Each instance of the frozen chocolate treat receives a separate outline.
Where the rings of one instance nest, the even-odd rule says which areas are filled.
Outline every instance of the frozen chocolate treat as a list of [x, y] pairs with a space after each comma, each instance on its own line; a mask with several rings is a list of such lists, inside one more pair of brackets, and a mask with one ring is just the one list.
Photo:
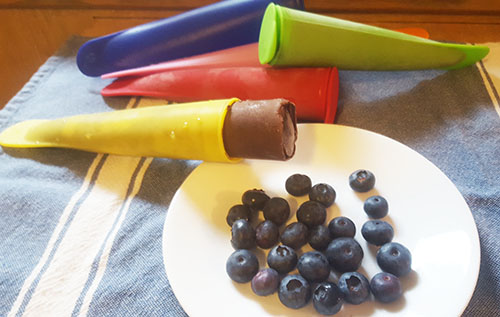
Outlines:
[[263, 101], [247, 101], [241, 102], [236, 98], [177, 104], [172, 104], [79, 115], [63, 118], [44, 120], [29, 120], [13, 125], [0, 133], [0, 146], [5, 147], [55, 147], [70, 148], [101, 153], [120, 155], [202, 160], [214, 162], [236, 162], [241, 158], [249, 158], [285, 160], [293, 156], [295, 149], [295, 141], [297, 136], [295, 106], [291, 103], [282, 99]]
[[286, 160], [291, 158], [295, 152], [295, 142], [297, 138], [297, 131], [295, 105], [284, 99], [272, 99], [270, 100], [255, 100], [237, 101], [229, 107], [225, 120], [223, 130], [223, 138], [226, 151], [230, 157], [235, 157], [259, 159]]

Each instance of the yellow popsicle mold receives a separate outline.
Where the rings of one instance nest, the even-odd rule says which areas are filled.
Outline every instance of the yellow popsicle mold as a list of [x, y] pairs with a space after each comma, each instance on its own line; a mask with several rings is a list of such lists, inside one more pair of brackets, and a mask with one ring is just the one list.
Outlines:
[[0, 145], [7, 147], [25, 148], [48, 147], [59, 147], [76, 149], [93, 152], [132, 156], [165, 157], [179, 159], [190, 159], [220, 162], [233, 162], [239, 159], [229, 157], [224, 147], [222, 131], [228, 107], [238, 100], [237, 98], [228, 99], [127, 109], [101, 113], [78, 115], [64, 118], [49, 120], [32, 120], [21, 122], [3, 131], [0, 135]]

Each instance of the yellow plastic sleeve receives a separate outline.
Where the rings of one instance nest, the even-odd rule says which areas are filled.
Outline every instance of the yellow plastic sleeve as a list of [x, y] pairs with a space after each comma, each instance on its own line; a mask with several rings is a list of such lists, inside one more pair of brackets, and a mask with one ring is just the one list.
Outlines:
[[77, 149], [94, 152], [134, 156], [146, 156], [224, 162], [234, 162], [239, 158], [230, 158], [225, 150], [222, 131], [228, 109], [238, 98], [228, 99], [148, 107], [82, 115], [52, 120], [34, 120], [22, 122], [9, 128], [0, 134], [0, 142], [1, 146], [20, 147], [61, 147]]

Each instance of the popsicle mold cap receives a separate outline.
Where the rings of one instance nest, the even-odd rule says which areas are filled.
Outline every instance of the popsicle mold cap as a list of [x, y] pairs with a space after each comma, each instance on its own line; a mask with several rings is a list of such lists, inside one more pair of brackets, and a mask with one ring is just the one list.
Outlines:
[[[167, 18], [144, 24], [125, 30], [90, 40], [80, 47], [77, 56], [77, 64], [81, 72], [89, 76], [99, 76], [106, 73], [154, 64], [166, 61], [205, 53], [258, 41], [261, 20], [267, 6], [272, 0], [239, 0], [237, 1], [221, 1]], [[295, 8], [300, 10], [304, 8], [303, 0], [274, 0], [278, 4]]]
[[483, 46], [443, 43], [395, 31], [334, 18], [313, 13], [286, 8], [270, 3], [267, 8], [262, 23], [259, 40], [259, 59], [262, 64], [268, 64], [276, 66], [300, 66], [323, 67], [334, 66], [340, 69], [363, 70], [410, 70], [438, 68], [443, 69], [454, 69], [468, 66], [480, 60], [488, 54], [490, 48]]
[[[18, 123], [0, 133], [0, 145], [7, 147], [29, 148], [46, 147], [56, 147], [76, 149], [93, 152], [132, 156], [166, 157], [177, 159], [188, 159], [221, 162], [234, 162], [240, 159], [240, 155], [244, 158], [252, 158], [286, 160], [292, 156], [295, 149], [296, 131], [295, 110], [293, 104], [282, 100], [271, 100], [264, 102], [251, 102], [249, 107], [234, 106], [240, 102], [237, 98], [229, 99], [127, 109], [101, 113], [79, 115], [51, 120], [30, 120]], [[247, 141], [247, 135], [241, 135], [241, 129], [253, 130], [255, 135], [261, 135], [265, 141], [253, 139]], [[273, 126], [272, 130], [265, 130], [264, 126]], [[231, 116], [233, 105], [236, 111]]]

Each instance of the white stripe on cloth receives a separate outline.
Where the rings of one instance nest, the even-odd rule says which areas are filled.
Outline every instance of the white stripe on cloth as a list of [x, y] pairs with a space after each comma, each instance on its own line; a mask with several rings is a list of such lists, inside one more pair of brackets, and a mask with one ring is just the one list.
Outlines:
[[[147, 158], [139, 168], [141, 158], [131, 157], [97, 155], [88, 171], [81, 188], [73, 196], [65, 209], [39, 262], [24, 284], [8, 316], [22, 314], [39, 316], [43, 315], [60, 316], [71, 315], [80, 296], [88, 280], [93, 263], [101, 250], [96, 276], [88, 287], [80, 312], [86, 314], [93, 295], [103, 276], [113, 241], [124, 219], [132, 200], [140, 189], [144, 175], [152, 160]], [[147, 106], [166, 102], [141, 99], [140, 106]], [[137, 103], [134, 97], [129, 103], [127, 109], [132, 107]], [[101, 159], [105, 160], [100, 169], [96, 169]], [[76, 205], [83, 198], [82, 204]], [[69, 218], [73, 211], [74, 217]], [[96, 181], [91, 184], [92, 178]], [[133, 179], [132, 189], [130, 183]]]
[[125, 200], [131, 178], [141, 158], [136, 158], [113, 156], [108, 156], [101, 169], [95, 183], [86, 199], [82, 203], [69, 226], [56, 251], [51, 262], [41, 277], [28, 304], [23, 312], [28, 316], [70, 316], [89, 276], [92, 264], [99, 251]]
[[42, 256], [33, 270], [25, 281], [17, 298], [10, 310], [9, 316], [15, 316], [17, 313], [28, 291], [38, 275], [47, 262], [57, 240], [77, 202], [80, 200], [89, 187], [90, 182], [99, 163], [103, 156], [101, 153], [94, 160], [90, 166], [79, 190], [74, 194], [65, 208]]
[[[144, 175], [153, 160], [152, 158], [147, 158], [141, 167], [135, 179], [132, 191], [125, 203], [124, 210], [121, 214], [116, 225], [112, 229], [109, 239], [106, 240], [104, 244], [104, 249], [99, 261], [96, 274], [88, 290], [85, 294], [82, 305], [79, 312], [79, 316], [86, 316], [88, 312], [93, 296], [97, 289], [103, 277], [107, 265], [113, 242], [124, 220], [133, 198], [136, 196], [141, 186]], [[138, 107], [152, 106], [161, 105], [168, 102], [161, 99], [149, 99], [141, 98]]]
[[103, 254], [102, 254], [98, 264], [96, 275], [88, 291], [85, 295], [82, 306], [80, 310], [80, 316], [86, 316], [93, 296], [102, 279], [107, 265], [113, 242], [126, 216], [126, 211], [128, 211], [132, 200], [137, 194], [141, 186], [144, 175], [146, 171], [152, 162], [152, 158], [148, 158], [141, 167], [136, 177], [131, 194], [127, 199], [124, 206], [124, 210], [121, 214], [116, 225], [112, 230], [109, 239], [105, 242]]
[[483, 45], [489, 46], [490, 51], [486, 58], [485, 58], [479, 63], [478, 68], [485, 84], [485, 86], [494, 106], [497, 113], [500, 117], [500, 43], [487, 43]]

